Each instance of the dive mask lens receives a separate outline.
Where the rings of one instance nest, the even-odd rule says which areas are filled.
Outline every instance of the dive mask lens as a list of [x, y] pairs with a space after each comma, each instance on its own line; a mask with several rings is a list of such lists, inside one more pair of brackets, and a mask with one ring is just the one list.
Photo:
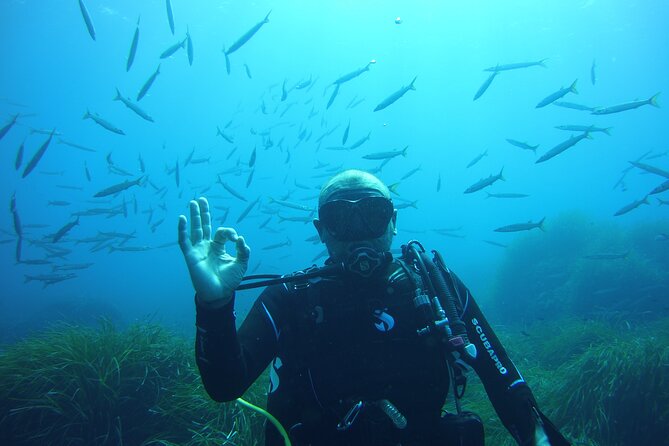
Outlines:
[[339, 199], [330, 201], [322, 205], [319, 209], [319, 219], [330, 233], [339, 241], [358, 241], [378, 238], [383, 235], [392, 216], [394, 208], [391, 200], [384, 197], [366, 197], [356, 200], [349, 200]]

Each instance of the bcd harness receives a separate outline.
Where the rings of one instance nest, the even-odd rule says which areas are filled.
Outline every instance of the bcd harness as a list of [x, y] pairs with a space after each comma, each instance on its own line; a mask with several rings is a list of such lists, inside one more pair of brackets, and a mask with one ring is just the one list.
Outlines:
[[[460, 318], [463, 302], [459, 295], [455, 280], [438, 252], [433, 250], [433, 258], [429, 257], [422, 245], [417, 241], [413, 240], [402, 246], [402, 256], [398, 259], [400, 265], [413, 285], [414, 292], [412, 302], [421, 324], [415, 330], [420, 337], [435, 339], [442, 348], [450, 377], [457, 413], [462, 414], [461, 402], [466, 386], [466, 372], [471, 368], [466, 364], [477, 356], [476, 347], [469, 342], [465, 325]], [[322, 317], [322, 308], [319, 304], [319, 293], [312, 292], [314, 279], [351, 274], [364, 278], [372, 277], [376, 271], [393, 260], [390, 253], [378, 253], [363, 249], [353, 253], [341, 263], [309, 268], [286, 276], [260, 275], [246, 277], [242, 280], [255, 280], [255, 282], [239, 285], [238, 290], [283, 283], [289, 291], [299, 299], [304, 298], [310, 311], [309, 317], [316, 322]], [[387, 415], [397, 429], [404, 429], [407, 425], [407, 420], [399, 410], [389, 400], [381, 398], [373, 401], [355, 400], [336, 427], [341, 431], [351, 427], [359, 414], [366, 405], [375, 406]]]

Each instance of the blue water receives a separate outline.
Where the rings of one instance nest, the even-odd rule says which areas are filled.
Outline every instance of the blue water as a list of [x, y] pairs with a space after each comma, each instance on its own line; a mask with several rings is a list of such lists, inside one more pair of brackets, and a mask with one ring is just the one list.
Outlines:
[[[418, 209], [399, 210], [397, 246], [413, 237], [440, 251], [473, 291], [484, 299], [497, 266], [505, 251], [482, 240], [511, 244], [525, 233], [499, 234], [493, 228], [546, 217], [545, 230], [562, 214], [580, 210], [597, 225], [627, 225], [666, 218], [666, 209], [655, 200], [621, 217], [612, 216], [618, 209], [650, 192], [663, 178], [633, 170], [625, 178], [626, 190], [612, 188], [629, 162], [648, 151], [659, 155], [668, 149], [664, 133], [667, 120], [666, 94], [669, 90], [666, 19], [669, 3], [657, 0], [638, 2], [582, 0], [539, 2], [258, 1], [254, 2], [173, 1], [176, 33], [170, 34], [164, 1], [86, 1], [96, 30], [96, 42], [89, 37], [77, 2], [4, 1], [0, 6], [0, 126], [20, 112], [18, 122], [0, 142], [0, 192], [6, 211], [0, 212], [0, 262], [1, 273], [0, 331], [6, 339], [36, 318], [57, 319], [69, 302], [88, 316], [113, 310], [126, 322], [149, 315], [190, 333], [194, 316], [192, 288], [179, 247], [154, 248], [176, 240], [176, 219], [207, 186], [211, 205], [231, 207], [225, 224], [234, 226], [252, 248], [250, 271], [282, 274], [308, 266], [323, 247], [303, 241], [316, 233], [311, 224], [271, 221], [264, 230], [257, 227], [269, 216], [257, 208], [238, 224], [234, 223], [246, 205], [215, 184], [216, 176], [239, 163], [240, 173], [223, 175], [223, 180], [252, 200], [259, 196], [264, 207], [271, 197], [315, 205], [323, 169], [314, 169], [318, 162], [345, 168], [374, 169], [380, 162], [362, 159], [362, 155], [409, 146], [406, 157], [391, 160], [378, 175], [387, 184], [397, 183], [408, 170], [421, 166], [420, 171], [398, 185], [399, 199], [418, 200]], [[14, 192], [22, 224], [48, 224], [24, 230], [23, 259], [44, 259], [46, 251], [29, 242], [56, 232], [79, 211], [128, 203], [128, 217], [86, 216], [56, 246], [71, 249], [66, 263], [95, 263], [72, 279], [45, 287], [38, 281], [24, 283], [24, 275], [52, 273], [50, 266], [16, 264], [12, 215], [7, 208]], [[660, 109], [649, 106], [605, 117], [552, 106], [534, 109], [539, 100], [576, 79], [580, 95], [568, 94], [563, 100], [605, 107], [660, 93]], [[111, 200], [92, 198], [97, 191], [128, 179], [108, 172], [106, 157], [110, 152], [115, 165], [140, 176], [138, 157], [143, 157], [151, 183], [169, 189], [162, 200], [151, 185], [131, 188]], [[36, 169], [24, 179], [13, 167], [18, 146], [25, 140], [24, 166], [47, 137], [30, 129], [55, 129], [67, 140], [98, 150], [92, 154], [53, 141]], [[541, 165], [534, 159], [572, 134], [553, 127], [568, 124], [612, 126], [611, 136], [599, 133]], [[134, 233], [127, 246], [151, 246], [146, 252], [89, 252], [91, 244], [75, 243], [100, 231]], [[162, 71], [140, 105], [156, 122], [144, 121], [114, 99], [116, 88], [132, 99], [160, 62]], [[462, 194], [469, 185], [504, 168], [505, 179], [487, 190], [531, 194], [523, 199], [486, 199], [485, 191]], [[471, 100], [489, 74], [481, 70], [494, 65], [545, 59], [546, 68], [534, 67], [500, 73], [480, 100]], [[270, 12], [270, 22], [230, 57], [232, 73], [227, 75], [222, 50]], [[190, 67], [184, 50], [161, 62], [160, 53], [186, 35], [187, 28], [192, 36], [195, 62]], [[325, 109], [335, 79], [374, 60], [369, 71], [343, 85], [331, 109]], [[417, 76], [415, 88], [385, 110], [372, 112], [376, 104]], [[349, 144], [371, 132], [371, 140], [355, 151], [333, 151], [350, 119]], [[81, 117], [88, 108], [127, 133], [120, 137]], [[281, 84], [293, 85], [312, 76], [317, 82], [310, 92], [294, 90], [281, 102]], [[139, 15], [140, 37], [134, 66], [126, 73], [126, 59]], [[536, 155], [507, 144], [506, 137], [540, 145]], [[259, 147], [254, 178], [247, 189], [248, 161], [254, 146]], [[249, 130], [270, 130], [274, 146], [268, 149]], [[459, 238], [440, 236], [431, 229], [460, 227]], [[209, 164], [182, 165], [195, 147], [195, 158], [211, 157]], [[180, 162], [181, 186], [165, 170]], [[230, 122], [231, 145], [215, 134]], [[245, 292], [237, 301], [242, 310], [257, 293]], [[489, 155], [467, 170], [469, 161], [487, 148]], [[290, 248], [262, 250], [289, 237]], [[666, 155], [647, 162], [669, 170]], [[50, 199], [72, 202], [66, 207], [47, 206]], [[590, 66], [596, 60], [596, 85], [590, 82]], [[304, 128], [311, 138], [298, 144], [298, 135]], [[337, 130], [317, 144], [316, 139], [337, 125]], [[365, 100], [357, 108], [346, 108], [356, 98]], [[163, 218], [164, 222], [152, 233], [149, 226]], [[84, 171], [85, 162], [93, 178], [88, 183]], [[133, 211], [133, 195], [138, 200], [139, 214]], [[249, 65], [253, 78], [247, 78], [243, 64]], [[284, 215], [300, 215], [299, 211], [281, 210]], [[145, 211], [155, 211], [150, 225]], [[270, 114], [259, 111], [263, 100]], [[313, 106], [318, 115], [307, 119]], [[314, 188], [302, 190], [294, 182]], [[215, 222], [222, 212], [214, 209]]]

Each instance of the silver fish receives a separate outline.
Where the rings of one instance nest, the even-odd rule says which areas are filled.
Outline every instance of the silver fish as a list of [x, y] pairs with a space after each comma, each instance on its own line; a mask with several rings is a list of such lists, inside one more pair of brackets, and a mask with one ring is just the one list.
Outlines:
[[409, 85], [401, 87], [400, 89], [393, 93], [382, 101], [375, 107], [374, 112], [382, 110], [386, 108], [395, 102], [399, 99], [410, 90], [415, 90], [414, 83], [417, 78], [418, 77], [414, 77], [414, 78]]
[[116, 97], [113, 99], [116, 101], [120, 101], [128, 108], [134, 112], [139, 116], [144, 119], [150, 122], [154, 122], [153, 118], [144, 111], [136, 104], [132, 103], [129, 99], [123, 97], [120, 92], [118, 88], [116, 88]]
[[568, 131], [587, 132], [601, 132], [606, 134], [610, 136], [610, 131], [612, 127], [602, 128], [604, 127], [598, 127], [594, 125], [587, 126], [579, 125], [560, 125], [555, 127], [556, 129]]
[[138, 94], [136, 99], [138, 102], [145, 96], [149, 89], [152, 85], [157, 77], [160, 73], [160, 64], [159, 64], [156, 70], [147, 80], [141, 88]]
[[174, 53], [180, 49], [184, 48], [185, 45], [187, 41], [187, 37], [182, 40], [178, 42], [171, 46], [161, 53], [160, 58], [160, 59], [164, 59], [169, 57], [174, 54]]
[[559, 99], [563, 97], [570, 92], [578, 94], [576, 87], [577, 80], [575, 80], [570, 86], [565, 88], [561, 88], [555, 92], [549, 95], [543, 99], [537, 104], [535, 108], [541, 108], [554, 102]]
[[505, 180], [503, 176], [503, 167], [497, 175], [492, 174], [487, 177], [480, 180], [469, 187], [463, 193], [472, 193], [482, 189], [491, 185], [499, 180]]
[[498, 65], [484, 69], [484, 71], [493, 71], [491, 72], [505, 71], [530, 67], [536, 66], [540, 66], [546, 68], [544, 61], [548, 59], [542, 59], [538, 61], [526, 62], [514, 63]]
[[104, 128], [111, 132], [121, 135], [126, 135], [123, 131], [98, 115], [96, 114], [91, 114], [87, 109], [83, 116], [83, 119], [91, 119], [99, 125]]
[[46, 141], [42, 144], [38, 150], [32, 158], [28, 163], [23, 171], [22, 178], [24, 178], [33, 171], [40, 160], [43, 156], [51, 141], [54, 133], [55, 133], [55, 128], [51, 134]]
[[96, 40], [96, 35], [94, 27], [89, 13], [83, 1], [84, 0], [79, 0], [79, 6], [89, 34], [94, 41]]
[[139, 35], [139, 28], [140, 18], [138, 18], [136, 28], [130, 48], [126, 66], [126, 71], [129, 71], [134, 61], [136, 53], [138, 43]]
[[483, 157], [488, 155], [488, 150], [486, 149], [485, 151], [478, 155], [473, 159], [470, 161], [466, 167], [467, 168], [471, 167], [480, 161]]
[[474, 101], [481, 97], [489, 87], [494, 79], [497, 75], [499, 71], [496, 70], [492, 72], [492, 73], [480, 87], [474, 96], [473, 101]]
[[79, 217], [77, 216], [76, 220], [73, 221], [66, 224], [55, 233], [52, 238], [52, 242], [55, 243], [58, 241], [65, 235], [75, 226], [79, 224]]
[[658, 92], [647, 100], [635, 101], [630, 102], [612, 106], [608, 107], [597, 108], [590, 114], [597, 115], [601, 115], [617, 113], [625, 111], [634, 109], [640, 107], [644, 105], [651, 105], [655, 107], [659, 108], [659, 103], [658, 105], [657, 99], [660, 93]]
[[546, 161], [570, 148], [579, 142], [584, 139], [592, 139], [587, 131], [580, 135], [571, 137], [567, 140], [560, 143], [551, 149], [539, 158], [537, 159], [535, 163], [540, 163]]
[[408, 146], [403, 147], [405, 148], [392, 151], [379, 152], [365, 155], [361, 158], [372, 160], [377, 160], [388, 159], [393, 158], [400, 155], [406, 158], [406, 153]]
[[505, 226], [500, 227], [494, 230], [496, 232], [514, 232], [530, 230], [536, 228], [538, 228], [544, 231], [543, 224], [545, 220], [545, 216], [544, 218], [537, 222], [528, 221], [527, 223], [523, 223], [513, 224]]
[[166, 7], [169, 26], [172, 34], [174, 35], [175, 30], [173, 13], [172, 9], [171, 2], [170, 0], [166, 0]]
[[254, 36], [260, 29], [263, 25], [269, 22], [269, 16], [272, 11], [270, 10], [264, 19], [256, 24], [239, 38], [226, 50], [224, 52], [226, 56], [236, 51], [240, 48]]
[[647, 201], [647, 196], [646, 196], [641, 199], [624, 206], [615, 213], [614, 216], [619, 216], [627, 213], [633, 210], [643, 204], [649, 204], [648, 199]]
[[539, 146], [538, 144], [536, 145], [531, 145], [525, 142], [521, 142], [513, 139], [506, 139], [506, 141], [510, 144], [525, 150], [529, 150], [535, 152], [536, 154], [536, 150]]
[[127, 189], [133, 186], [140, 185], [141, 181], [144, 177], [140, 177], [135, 180], [127, 180], [121, 183], [113, 185], [102, 190], [96, 193], [94, 197], [98, 198], [107, 196], [115, 194]]

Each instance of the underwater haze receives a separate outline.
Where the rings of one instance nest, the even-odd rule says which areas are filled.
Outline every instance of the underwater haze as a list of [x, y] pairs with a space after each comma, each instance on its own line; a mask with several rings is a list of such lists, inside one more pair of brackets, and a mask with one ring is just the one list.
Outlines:
[[[234, 227], [251, 247], [248, 274], [285, 274], [323, 263], [328, 255], [313, 226], [320, 186], [339, 171], [358, 168], [375, 174], [390, 187], [398, 216], [393, 252], [413, 238], [441, 252], [446, 263], [468, 286], [549, 416], [575, 446], [630, 446], [669, 443], [669, 154], [666, 95], [669, 90], [669, 2], [662, 0], [363, 1], [7, 0], [0, 2], [0, 190], [0, 350], [0, 444], [262, 444], [264, 419], [231, 402], [218, 405], [205, 394], [193, 357], [194, 292], [177, 239], [178, 215], [189, 215], [189, 200], [207, 197], [215, 226]], [[514, 444], [475, 377], [463, 402], [484, 420], [488, 445]], [[235, 305], [240, 323], [261, 289], [238, 291]], [[267, 372], [243, 396], [256, 405], [266, 404]]]
[[[6, 207], [0, 218], [0, 265], [1, 269], [0, 340], [11, 341], [53, 320], [92, 321], [102, 315], [124, 323], [150, 317], [190, 334], [194, 321], [193, 289], [177, 242], [177, 216], [188, 215], [188, 201], [201, 195], [209, 198], [215, 225], [233, 226], [252, 248], [249, 273], [285, 274], [325, 261], [324, 246], [306, 239], [317, 235], [312, 223], [320, 186], [331, 176], [350, 167], [373, 172], [394, 189], [393, 201], [399, 209], [395, 248], [413, 238], [439, 251], [481, 300], [494, 307], [501, 265], [514, 272], [513, 248], [520, 243], [539, 245], [566, 220], [592, 235], [649, 225], [641, 238], [649, 249], [663, 252], [669, 244], [667, 192], [654, 192], [668, 180], [667, 108], [663, 96], [669, 90], [668, 3], [660, 0], [490, 1], [195, 1], [171, 0], [174, 30], [170, 28], [165, 1], [85, 1], [86, 14], [77, 1], [6, 0], [0, 6], [0, 61], [0, 192]], [[577, 254], [594, 262], [627, 262], [631, 247], [615, 243]], [[257, 292], [245, 291], [236, 299], [239, 312], [250, 306]], [[666, 298], [666, 277], [655, 276], [658, 293]], [[312, 210], [299, 210], [271, 200], [297, 204]], [[666, 300], [648, 308], [663, 312]], [[136, 31], [136, 52], [129, 62]]]

